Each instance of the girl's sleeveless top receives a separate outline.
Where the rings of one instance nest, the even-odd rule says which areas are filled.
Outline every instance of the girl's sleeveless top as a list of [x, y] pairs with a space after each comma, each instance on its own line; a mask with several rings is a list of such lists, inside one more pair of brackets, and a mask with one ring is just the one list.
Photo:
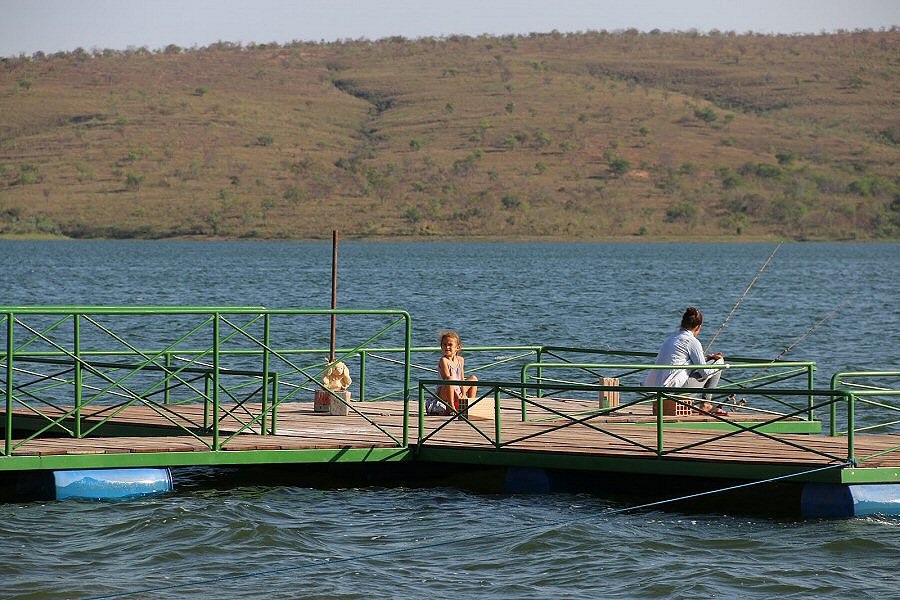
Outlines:
[[[431, 414], [442, 414], [446, 407], [437, 398], [431, 397], [426, 400], [426, 413]], [[461, 380], [462, 372], [462, 364], [458, 359], [455, 365], [451, 364], [450, 373], [450, 380]], [[456, 388], [458, 395], [462, 396], [462, 387], [457, 385]]]

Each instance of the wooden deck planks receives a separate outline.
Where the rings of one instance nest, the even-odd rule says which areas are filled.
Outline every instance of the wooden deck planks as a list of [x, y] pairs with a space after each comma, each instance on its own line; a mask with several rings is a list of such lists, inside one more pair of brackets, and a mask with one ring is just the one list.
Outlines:
[[[654, 456], [657, 440], [655, 428], [621, 424], [624, 416], [595, 418], [589, 422], [594, 428], [581, 424], [573, 424], [555, 431], [549, 431], [567, 420], [517, 422], [515, 418], [518, 401], [505, 402], [502, 437], [505, 442], [543, 431], [540, 437], [514, 442], [507, 449], [541, 453], [584, 455], [625, 458], [644, 458]], [[783, 443], [789, 441], [841, 459], [847, 455], [847, 438], [820, 435], [770, 434], [773, 440], [747, 431], [722, 437], [723, 431], [692, 429], [665, 429], [664, 448], [669, 450], [703, 442], [698, 446], [667, 455], [668, 459], [766, 464], [830, 464], [836, 460]], [[279, 408], [277, 415], [277, 436], [258, 436], [259, 424], [226, 442], [224, 450], [289, 450], [393, 447], [397, 443], [353, 411], [345, 417], [314, 413], [310, 403], [286, 403]], [[112, 454], [119, 453], [207, 451], [212, 442], [208, 435], [198, 439], [187, 434], [162, 437], [46, 438], [31, 440], [14, 451], [15, 456], [43, 456], [65, 454]], [[454, 420], [426, 442], [439, 446], [489, 449], [494, 446], [463, 420]], [[402, 437], [402, 404], [378, 402], [353, 405], [398, 439]], [[153, 427], [172, 427], [171, 421], [150, 407], [132, 406], [124, 409], [111, 420], [115, 423]], [[856, 435], [856, 456], [862, 457], [900, 446], [900, 435]], [[203, 422], [203, 405], [173, 405], [171, 419], [187, 427]], [[900, 467], [900, 451], [870, 459], [860, 467]], [[239, 421], [221, 409], [223, 440], [243, 426]], [[446, 421], [445, 417], [425, 416], [426, 436]], [[494, 436], [494, 421], [474, 421], [490, 439]], [[410, 442], [416, 443], [418, 415], [410, 415]], [[715, 421], [712, 417], [680, 417], [679, 421]], [[242, 421], [249, 422], [253, 417], [229, 406]], [[763, 421], [771, 418], [765, 415], [751, 415], [746, 421]], [[652, 451], [608, 434], [604, 431], [641, 443]], [[651, 414], [635, 414], [635, 418], [656, 420]], [[259, 413], [260, 405], [246, 406], [254, 415]]]

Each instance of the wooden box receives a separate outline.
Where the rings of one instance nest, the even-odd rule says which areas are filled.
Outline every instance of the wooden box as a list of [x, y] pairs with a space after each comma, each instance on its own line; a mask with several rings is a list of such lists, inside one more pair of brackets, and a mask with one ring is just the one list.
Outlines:
[[[604, 409], [619, 406], [620, 400], [620, 391], [602, 390], [599, 393], [599, 408]], [[599, 385], [608, 386], [619, 386], [619, 379], [615, 378], [603, 377], [598, 381]]]
[[494, 420], [495, 416], [495, 404], [493, 398], [485, 398], [475, 403], [470, 407], [468, 398], [460, 398], [460, 413], [469, 419], [484, 420]]
[[[316, 390], [314, 402], [314, 412], [342, 416], [348, 414], [348, 405], [336, 399], [326, 390]], [[352, 394], [348, 389], [347, 391], [335, 391], [333, 394], [338, 396], [348, 403], [351, 402]]]

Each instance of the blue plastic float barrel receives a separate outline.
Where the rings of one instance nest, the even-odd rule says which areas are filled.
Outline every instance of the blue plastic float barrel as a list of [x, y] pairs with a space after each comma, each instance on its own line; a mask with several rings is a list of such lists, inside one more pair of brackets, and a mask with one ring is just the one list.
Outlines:
[[845, 518], [875, 515], [900, 516], [900, 484], [860, 484], [856, 485], [840, 484], [817, 484], [809, 483], [804, 485], [801, 500], [802, 517], [813, 518]]
[[55, 485], [55, 496], [57, 500], [74, 499], [121, 499], [168, 492], [173, 489], [171, 473], [168, 468], [123, 468], [117, 469], [73, 470], [53, 471]]

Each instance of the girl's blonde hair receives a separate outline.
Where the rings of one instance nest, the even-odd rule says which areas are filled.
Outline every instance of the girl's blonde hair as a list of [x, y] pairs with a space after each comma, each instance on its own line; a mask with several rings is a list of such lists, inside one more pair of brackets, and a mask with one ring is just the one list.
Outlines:
[[461, 339], [459, 335], [456, 331], [452, 330], [440, 330], [438, 333], [439, 343], [443, 344], [444, 338], [455, 338], [457, 342], [457, 346], [461, 349]]

